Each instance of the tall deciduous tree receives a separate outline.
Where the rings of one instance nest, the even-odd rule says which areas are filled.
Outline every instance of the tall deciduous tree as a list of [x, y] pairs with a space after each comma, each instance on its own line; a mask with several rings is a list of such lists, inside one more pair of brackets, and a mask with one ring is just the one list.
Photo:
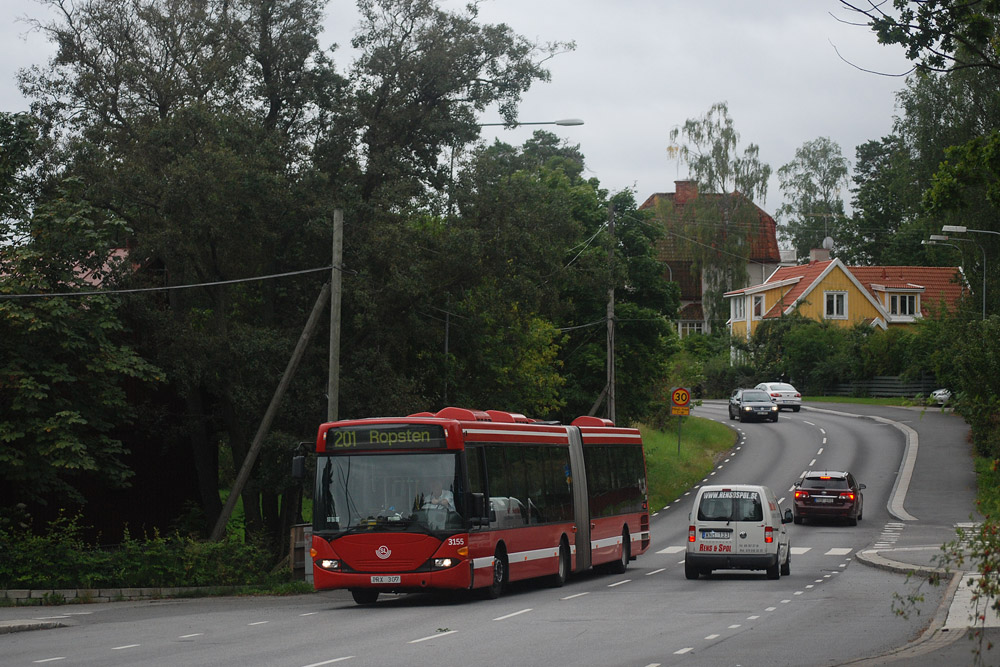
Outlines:
[[844, 218], [844, 205], [840, 190], [847, 187], [849, 165], [838, 144], [827, 137], [822, 137], [806, 142], [796, 150], [794, 159], [781, 167], [778, 171], [780, 186], [787, 201], [776, 212], [784, 223], [780, 229], [782, 237], [791, 243], [799, 260], [807, 259], [811, 249], [820, 248], [825, 237], [830, 236], [836, 240]]
[[[685, 215], [674, 226], [679, 229], [694, 260], [693, 268], [696, 272], [704, 270], [707, 286], [703, 299], [714, 329], [723, 326], [728, 316], [728, 306], [722, 296], [726, 291], [747, 285], [747, 261], [751, 251], [750, 237], [757, 235], [760, 225], [759, 211], [756, 204], [764, 205], [771, 167], [760, 160], [758, 145], [750, 143], [740, 152], [739, 148], [740, 138], [725, 102], [718, 102], [701, 118], [687, 120], [684, 124], [671, 130], [670, 139], [673, 143], [681, 139], [678, 149], [680, 159], [686, 162], [701, 191], [726, 195], [712, 198], [699, 197], [684, 205]], [[660, 211], [661, 216], [675, 217], [674, 211]]]

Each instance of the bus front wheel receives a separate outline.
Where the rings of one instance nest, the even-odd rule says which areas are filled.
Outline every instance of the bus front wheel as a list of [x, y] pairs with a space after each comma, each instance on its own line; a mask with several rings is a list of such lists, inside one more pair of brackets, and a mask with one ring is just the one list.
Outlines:
[[368, 589], [352, 589], [350, 591], [355, 602], [360, 605], [370, 605], [375, 603], [379, 595], [378, 590]]
[[506, 553], [502, 547], [498, 547], [494, 555], [493, 572], [493, 578], [491, 584], [483, 590], [484, 596], [489, 599], [497, 599], [502, 593], [507, 577], [507, 564]]

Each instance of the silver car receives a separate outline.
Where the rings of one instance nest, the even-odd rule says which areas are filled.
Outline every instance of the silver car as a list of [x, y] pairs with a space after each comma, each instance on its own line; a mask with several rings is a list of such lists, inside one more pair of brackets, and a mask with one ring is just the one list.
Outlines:
[[754, 388], [767, 392], [780, 409], [789, 409], [799, 413], [802, 402], [801, 393], [796, 390], [795, 387], [787, 383], [777, 382], [758, 383]]

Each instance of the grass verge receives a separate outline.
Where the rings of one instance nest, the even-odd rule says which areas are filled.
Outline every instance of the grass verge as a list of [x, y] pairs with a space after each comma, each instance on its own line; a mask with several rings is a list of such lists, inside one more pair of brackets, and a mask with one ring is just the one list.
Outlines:
[[680, 444], [678, 448], [678, 433], [676, 429], [662, 431], [640, 426], [645, 447], [650, 508], [650, 513], [657, 511], [677, 498], [706, 476], [715, 466], [717, 461], [735, 445], [737, 434], [728, 426], [711, 420], [695, 417], [683, 418], [680, 430]]

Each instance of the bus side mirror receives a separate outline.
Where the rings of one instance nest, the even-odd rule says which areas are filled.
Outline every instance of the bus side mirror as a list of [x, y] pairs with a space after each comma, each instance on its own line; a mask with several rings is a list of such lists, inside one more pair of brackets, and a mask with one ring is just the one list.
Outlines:
[[485, 496], [481, 493], [470, 493], [471, 504], [471, 522], [473, 526], [487, 526], [493, 521], [495, 521], [495, 513], [491, 511], [487, 514]]
[[297, 455], [292, 458], [292, 477], [297, 480], [303, 480], [305, 477], [305, 456], [301, 455]]

